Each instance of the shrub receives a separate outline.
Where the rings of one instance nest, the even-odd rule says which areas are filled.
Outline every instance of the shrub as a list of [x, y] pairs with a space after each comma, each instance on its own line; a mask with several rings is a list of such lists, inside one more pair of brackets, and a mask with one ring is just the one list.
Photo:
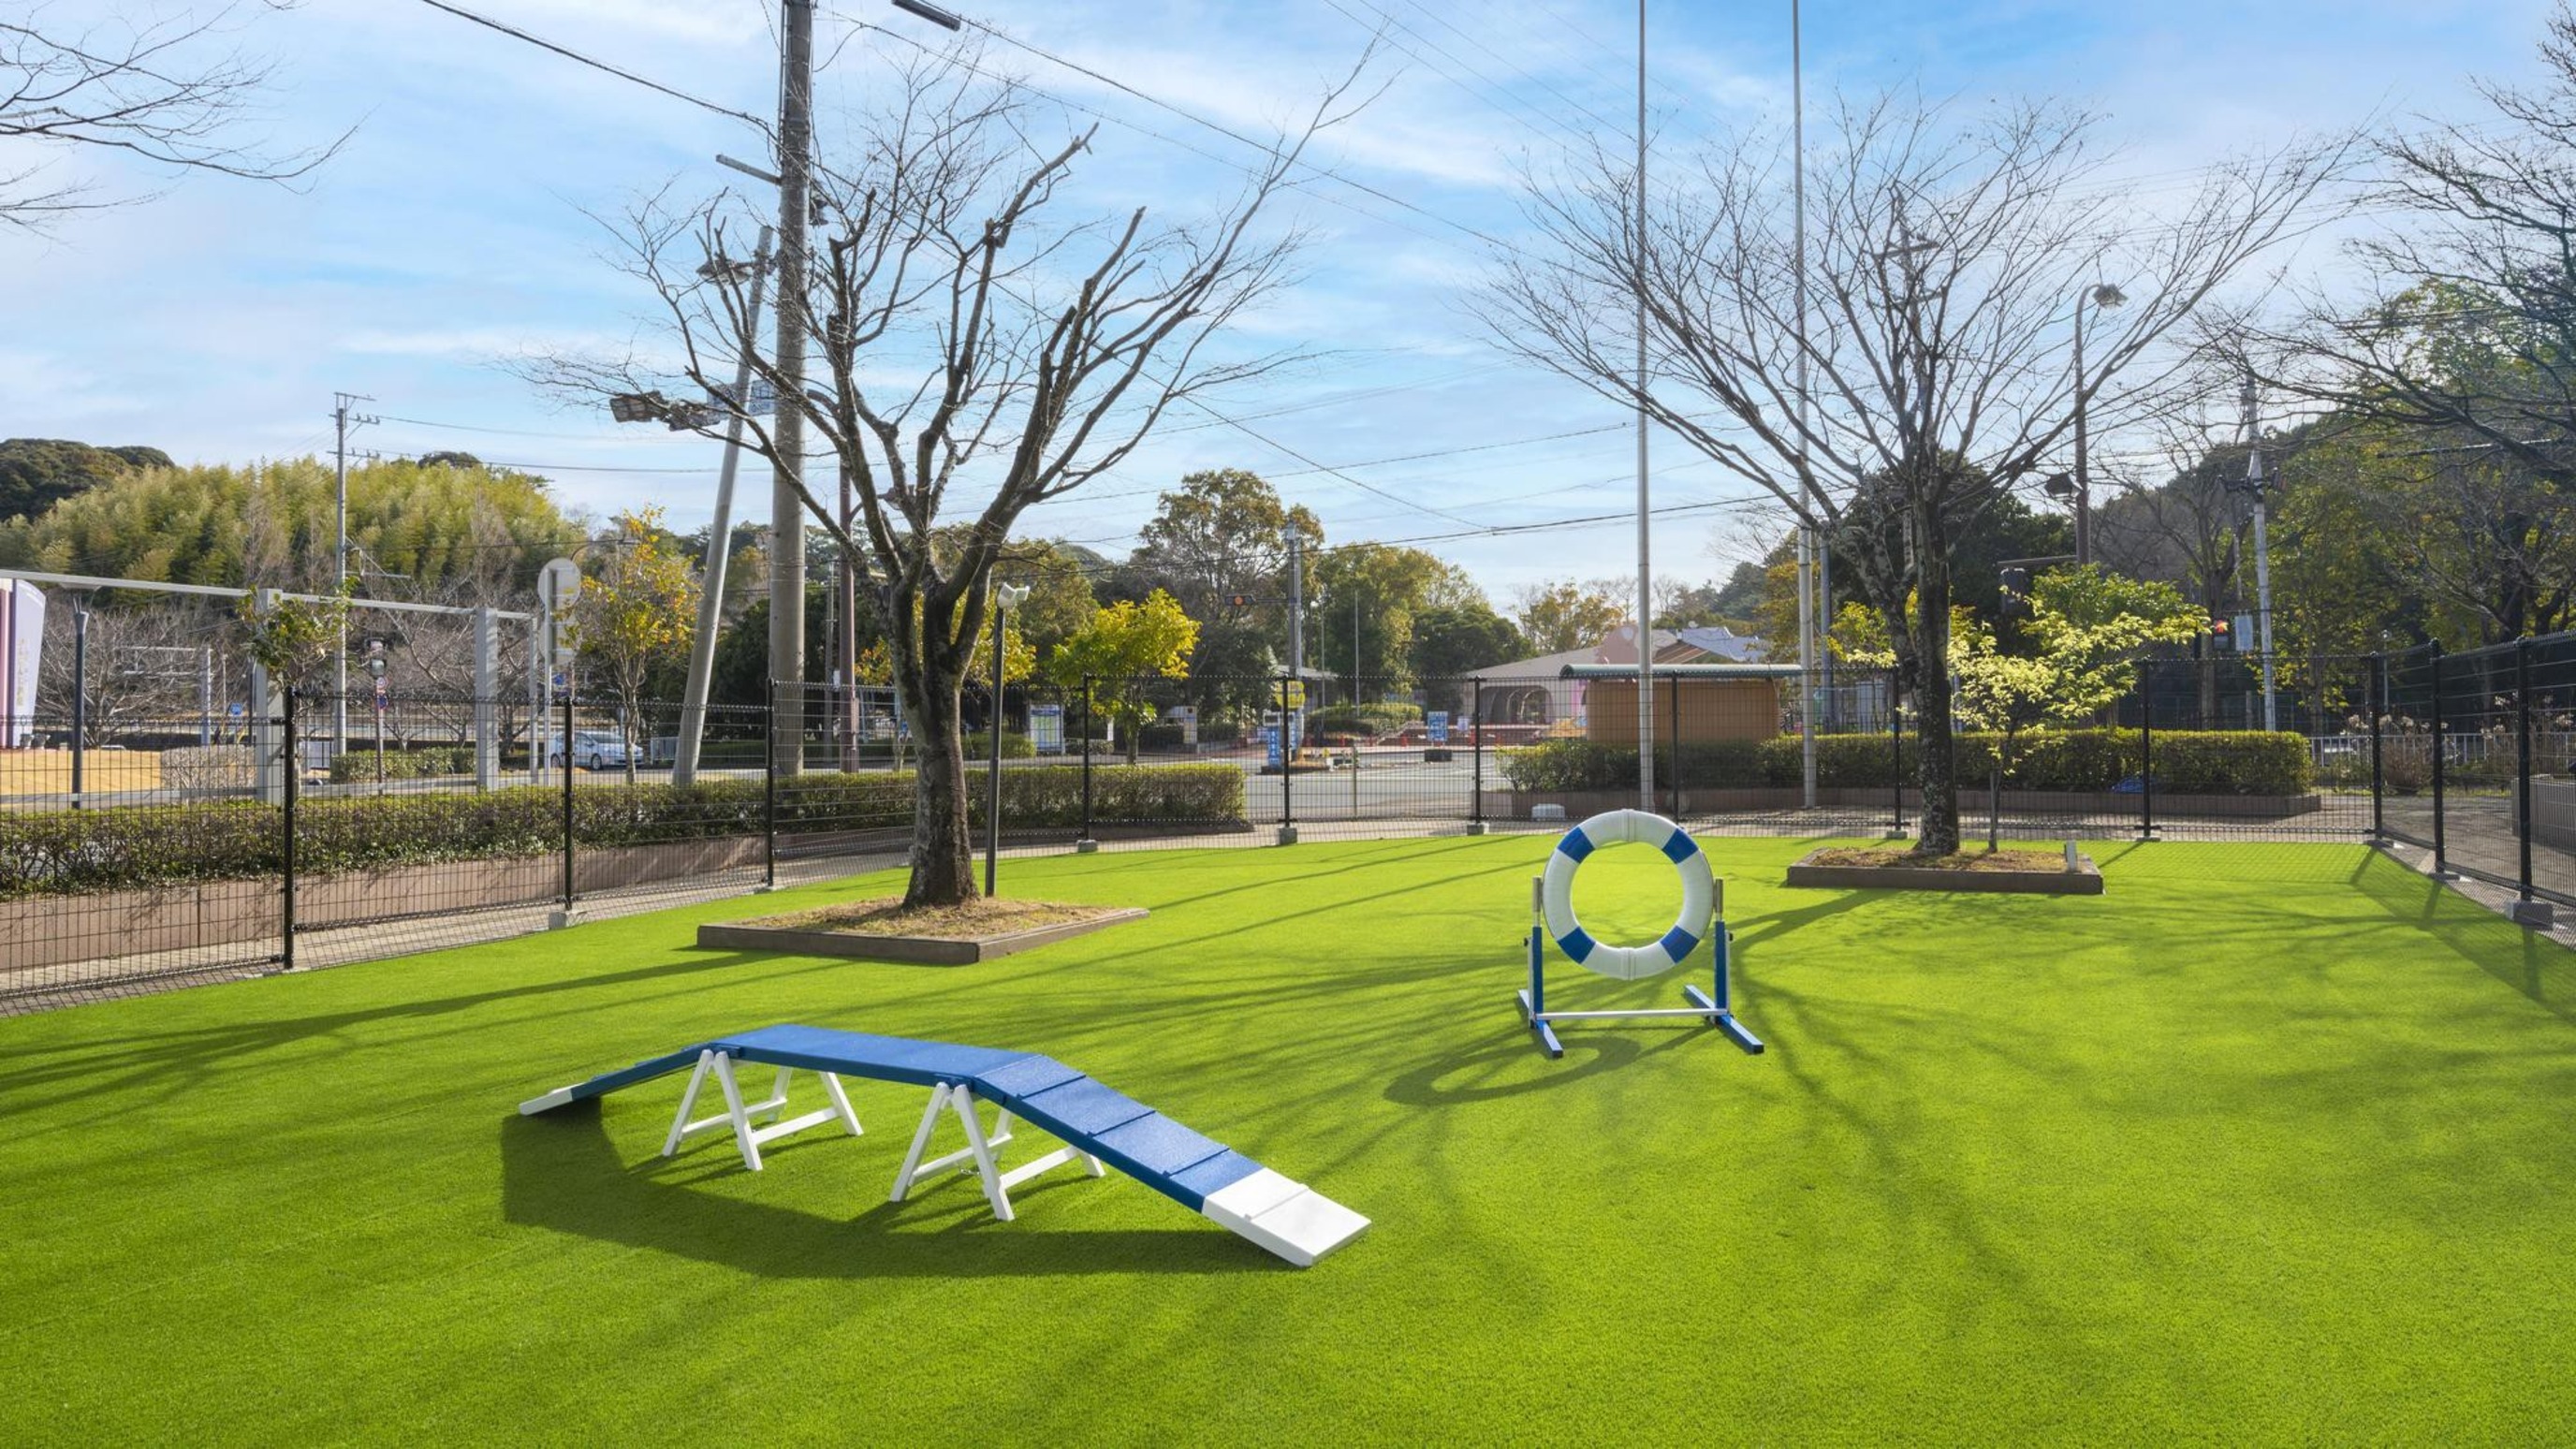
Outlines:
[[[255, 802], [0, 813], [0, 898], [93, 892], [278, 875], [285, 867], [279, 808]], [[317, 875], [447, 861], [542, 856], [562, 849], [564, 796], [560, 786], [521, 786], [489, 791], [306, 798], [298, 803], [298, 870]], [[576, 785], [572, 792], [575, 847], [596, 848], [757, 835], [763, 828], [767, 783], [755, 778], [711, 780], [680, 788], [663, 782]], [[1232, 764], [1132, 766], [1099, 765], [1093, 769], [1094, 819], [1110, 822], [1234, 825], [1245, 821], [1245, 775]], [[913, 817], [913, 773], [816, 773], [780, 780], [776, 804], [781, 834], [909, 828]], [[1004, 770], [1004, 823], [1013, 829], [1075, 828], [1081, 823], [1082, 769], [1068, 765]], [[980, 828], [984, 795], [981, 772], [968, 772], [970, 816]]]
[[[1026, 735], [1005, 729], [1002, 736], [1002, 758], [1007, 759], [1034, 758], [1035, 748]], [[988, 761], [991, 757], [991, 737], [988, 731], [968, 732], [964, 737], [964, 754], [967, 762]]]
[[175, 748], [161, 751], [161, 778], [165, 789], [218, 791], [250, 789], [255, 783], [256, 750], [240, 744]]
[[[2313, 788], [2314, 773], [2307, 740], [2291, 733], [2157, 731], [2152, 742], [2157, 789], [2176, 794], [2299, 794]], [[2141, 737], [2130, 729], [2025, 732], [2016, 738], [2007, 787], [2035, 791], [2102, 792], [2141, 772]], [[1803, 779], [1803, 742], [1794, 735], [1763, 740], [1684, 744], [1677, 765], [1668, 745], [1658, 748], [1658, 779], [1677, 780], [1687, 789], [1798, 785]], [[1522, 792], [1572, 792], [1617, 789], [1635, 783], [1637, 748], [1569, 738], [1503, 752], [1503, 777]], [[1910, 734], [1902, 739], [1902, 756], [1886, 734], [1835, 734], [1816, 737], [1818, 786], [1827, 789], [1888, 789], [1901, 777], [1909, 786], [1916, 779], [1920, 748]], [[1996, 734], [1960, 734], [1953, 744], [1957, 777], [1963, 788], [1981, 788], [1990, 776], [2002, 739]]]
[[[386, 749], [381, 760], [382, 779], [406, 779], [470, 773], [473, 767], [473, 747], [466, 745]], [[368, 783], [379, 778], [379, 759], [373, 747], [364, 745], [351, 748], [333, 757], [329, 777], [333, 783]]]
[[1370, 704], [1334, 706], [1316, 710], [1309, 717], [1307, 729], [1312, 734], [1375, 737], [1396, 732], [1422, 718], [1422, 711], [1418, 706], [1398, 703], [1375, 703]]

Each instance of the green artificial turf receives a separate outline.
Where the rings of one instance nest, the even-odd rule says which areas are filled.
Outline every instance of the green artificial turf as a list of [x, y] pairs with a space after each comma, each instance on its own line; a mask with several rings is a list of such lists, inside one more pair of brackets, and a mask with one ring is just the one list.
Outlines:
[[[1493, 837], [1011, 861], [1005, 888], [1047, 899], [1146, 905], [1152, 919], [977, 968], [934, 969], [695, 950], [692, 926], [884, 892], [887, 877], [600, 924], [496, 945], [0, 1021], [0, 1443], [1422, 1443], [2562, 1441], [2576, 1409], [2560, 1354], [2575, 1335], [2576, 983], [2567, 954], [2353, 846], [2098, 846], [2110, 893], [2099, 899], [1790, 891], [1775, 882], [1807, 842], [1712, 839], [1738, 937], [1740, 1013], [1772, 1050], [1750, 1058], [1708, 1030], [1569, 1026], [1565, 1060], [1543, 1061], [1509, 1009], [1542, 839]], [[1295, 1271], [1132, 1181], [1057, 1174], [1022, 1189], [1018, 1223], [995, 1224], [966, 1179], [884, 1201], [923, 1094], [854, 1083], [863, 1140], [818, 1132], [774, 1146], [755, 1175], [717, 1138], [659, 1159], [678, 1078], [534, 1120], [512, 1108], [543, 1089], [708, 1036], [781, 1020], [1045, 1051], [1371, 1216], [1375, 1227], [1315, 1270]], [[1580, 904], [1603, 935], [1640, 940], [1670, 924], [1670, 873], [1634, 846], [1585, 867]], [[1557, 1005], [1674, 1004], [1681, 977], [1617, 984], [1562, 971]]]

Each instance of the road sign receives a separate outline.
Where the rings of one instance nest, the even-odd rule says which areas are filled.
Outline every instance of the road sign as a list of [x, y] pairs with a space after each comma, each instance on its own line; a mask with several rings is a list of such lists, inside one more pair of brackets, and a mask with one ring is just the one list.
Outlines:
[[1447, 711], [1429, 711], [1426, 718], [1430, 742], [1435, 745], [1443, 745], [1449, 742], [1450, 716]]
[[1265, 748], [1267, 768], [1280, 769], [1283, 759], [1280, 729], [1274, 725], [1263, 725], [1260, 730], [1260, 736]]
[[557, 557], [544, 565], [539, 576], [539, 595], [549, 611], [560, 614], [577, 600], [581, 585], [581, 576], [578, 564], [569, 557]]

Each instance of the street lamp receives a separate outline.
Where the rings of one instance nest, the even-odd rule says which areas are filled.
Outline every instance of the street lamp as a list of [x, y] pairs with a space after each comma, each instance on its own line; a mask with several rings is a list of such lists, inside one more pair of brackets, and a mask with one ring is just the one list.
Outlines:
[[2253, 431], [2254, 386], [2249, 377], [2243, 392], [2249, 436], [2249, 451], [2246, 474], [2241, 484], [2229, 484], [2229, 491], [2245, 493], [2251, 498], [2256, 551], [2258, 595], [2257, 627], [2264, 714], [2264, 728], [2268, 733], [2278, 728], [2272, 645], [2271, 607], [2268, 574], [2267, 506], [2269, 489], [2276, 480], [2266, 467], [2259, 434]]
[[2088, 288], [2077, 297], [2074, 319], [2073, 351], [2075, 452], [2073, 482], [2075, 517], [2075, 547], [2078, 566], [2091, 563], [2089, 496], [2087, 406], [2090, 392], [2083, 360], [2083, 318], [2085, 302], [2089, 299], [2097, 310], [2120, 306], [2128, 299], [2116, 285], [2102, 283]]
[[1031, 589], [1026, 585], [996, 584], [992, 589], [994, 605], [993, 636], [992, 706], [987, 726], [990, 734], [985, 895], [990, 898], [996, 891], [996, 867], [1000, 834], [1002, 751], [1002, 707], [1005, 669], [1005, 631], [1008, 611], [1024, 603]]

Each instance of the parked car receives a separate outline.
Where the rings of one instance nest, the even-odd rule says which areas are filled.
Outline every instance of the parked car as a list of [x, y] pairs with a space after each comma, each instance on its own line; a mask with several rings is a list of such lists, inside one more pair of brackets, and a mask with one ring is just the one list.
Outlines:
[[[596, 771], [611, 768], [622, 768], [628, 763], [629, 747], [620, 735], [612, 731], [577, 731], [572, 734], [572, 750], [574, 763], [581, 768]], [[549, 740], [548, 765], [559, 766], [565, 762], [561, 739]]]

